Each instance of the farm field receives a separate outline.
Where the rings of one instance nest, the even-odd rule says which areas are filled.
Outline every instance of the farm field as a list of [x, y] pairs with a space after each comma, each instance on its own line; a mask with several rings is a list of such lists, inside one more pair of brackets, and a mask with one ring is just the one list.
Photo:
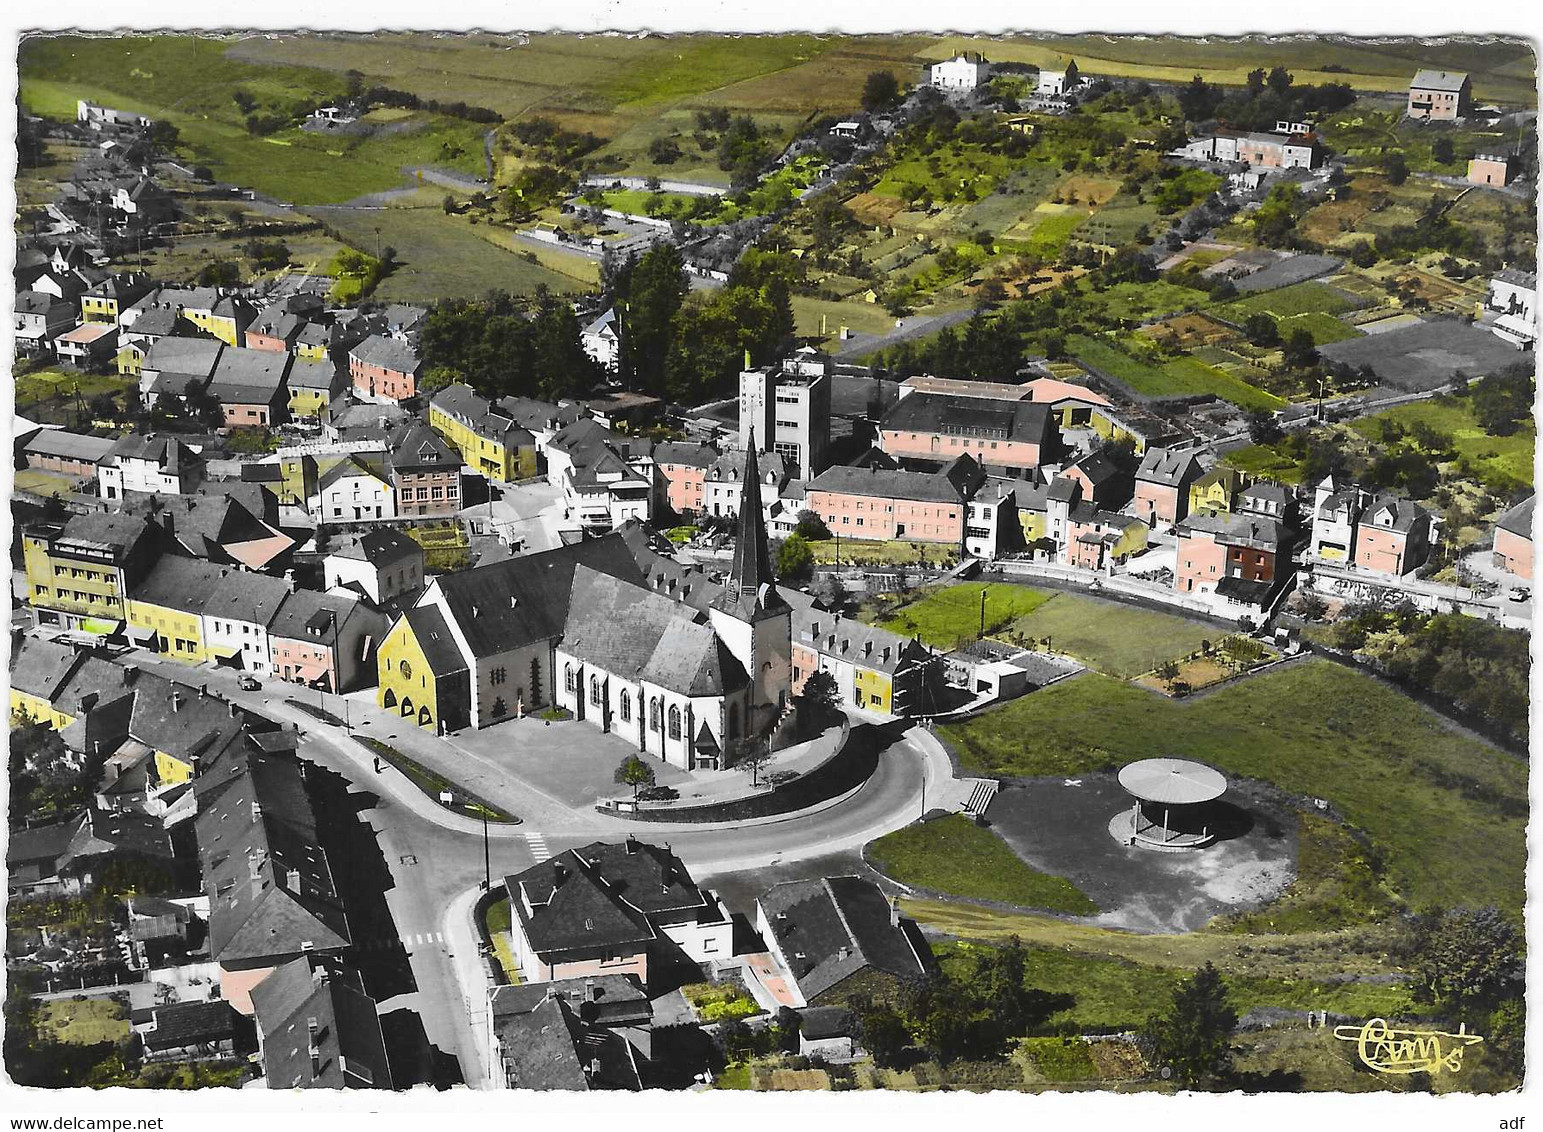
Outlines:
[[1352, 309], [1358, 304], [1350, 298], [1320, 282], [1310, 281], [1267, 291], [1215, 307], [1214, 313], [1229, 321], [1241, 323], [1253, 314], [1264, 313], [1278, 319], [1314, 313], [1333, 315]]
[[1033, 642], [1049, 639], [1051, 650], [1072, 656], [1092, 668], [1116, 677], [1129, 678], [1152, 670], [1157, 663], [1198, 650], [1204, 640], [1215, 640], [1222, 632], [1215, 627], [1170, 614], [1068, 593], [1056, 593], [1014, 624], [1010, 635]]
[[988, 583], [984, 585], [969, 583], [935, 590], [894, 611], [878, 624], [896, 633], [919, 637], [922, 642], [951, 649], [961, 640], [971, 640], [977, 638], [982, 620], [982, 593], [985, 597], [984, 622], [989, 636], [996, 627], [1004, 626], [1032, 612], [1053, 597], [1049, 592], [1003, 583]]
[[[1449, 42], [1438, 48], [1409, 39], [1378, 43], [1268, 37], [1190, 39], [1172, 36], [1119, 38], [1097, 35], [996, 38], [950, 36], [936, 40], [918, 53], [929, 62], [946, 58], [961, 50], [984, 51], [993, 61], [1030, 63], [1053, 69], [1074, 56], [1084, 73], [1184, 83], [1198, 73], [1208, 82], [1241, 87], [1262, 56], [1289, 67], [1297, 83], [1347, 82], [1357, 89], [1397, 92], [1407, 89], [1409, 76], [1421, 66], [1468, 71], [1473, 75], [1475, 97], [1533, 105], [1535, 97], [1532, 55], [1527, 47], [1516, 40], [1489, 44]], [[1331, 65], [1344, 70], [1325, 71], [1318, 68]]]
[[[890, 37], [853, 38], [800, 35], [745, 36], [571, 35], [412, 37], [395, 33], [364, 36], [282, 36], [244, 39], [230, 49], [233, 59], [360, 71], [372, 80], [429, 97], [489, 107], [511, 121], [546, 115], [568, 130], [593, 133], [607, 141], [595, 155], [611, 161], [612, 171], [727, 185], [729, 175], [691, 141], [694, 110], [721, 106], [735, 113], [752, 113], [761, 129], [785, 137], [810, 117], [855, 109], [868, 71], [886, 66], [908, 72], [917, 65], [911, 56], [926, 40]], [[651, 141], [672, 135], [684, 141], [682, 160], [660, 165], [647, 157]]]
[[[1265, 779], [1292, 793], [1325, 798], [1351, 823], [1365, 832], [1383, 856], [1396, 887], [1412, 906], [1494, 904], [1516, 911], [1523, 901], [1525, 765], [1489, 745], [1448, 730], [1434, 713], [1359, 673], [1317, 660], [1246, 679], [1193, 702], [1171, 701], [1109, 677], [1092, 674], [1035, 693], [964, 723], [941, 728], [967, 768], [999, 773], [1064, 775], [1174, 753], [1212, 763], [1227, 773]], [[1431, 836], [1439, 836], [1442, 852], [1430, 853]], [[1021, 738], [1031, 733], [1036, 743], [1026, 748]]]
[[1302, 468], [1298, 462], [1268, 446], [1252, 444], [1224, 453], [1221, 458], [1223, 462], [1234, 469], [1262, 478], [1288, 484], [1301, 484]]
[[1135, 359], [1103, 341], [1083, 335], [1071, 335], [1067, 340], [1069, 352], [1078, 360], [1103, 371], [1128, 384], [1139, 393], [1157, 397], [1179, 396], [1198, 393], [1211, 393], [1247, 409], [1277, 409], [1286, 404], [1284, 400], [1192, 357], [1184, 356], [1158, 366]]
[[857, 333], [882, 334], [894, 328], [895, 319], [882, 306], [859, 300], [827, 300], [796, 294], [790, 297], [795, 319], [795, 333], [800, 337], [820, 338], [834, 346], [839, 345], [839, 330], [844, 325]]
[[435, 164], [481, 175], [482, 128], [461, 120], [424, 113], [415, 115], [407, 129], [397, 122], [391, 132], [361, 138], [317, 135], [289, 126], [265, 138], [249, 133], [232, 97], [239, 91], [257, 100], [260, 112], [290, 117], [293, 107], [342, 96], [343, 75], [309, 67], [259, 66], [226, 58], [227, 39], [186, 36], [89, 38], [63, 36], [29, 39], [20, 53], [22, 103], [37, 114], [73, 118], [76, 98], [86, 98], [165, 119], [180, 130], [179, 148], [214, 171], [218, 178], [297, 204], [336, 203], [404, 184], [404, 165]]
[[999, 836], [963, 815], [955, 814], [912, 825], [871, 842], [865, 852], [882, 872], [903, 883], [969, 899], [987, 900], [1078, 915], [1096, 914], [1098, 907], [1066, 879], [1043, 873], [1025, 864]]
[[109, 998], [92, 997], [79, 1000], [54, 1000], [40, 1004], [39, 1031], [58, 1041], [68, 1044], [87, 1045], [125, 1040], [130, 1036], [130, 1026], [119, 1003]]
[[492, 244], [461, 218], [446, 216], [437, 202], [423, 200], [415, 205], [390, 207], [375, 211], [316, 208], [310, 212], [339, 233], [349, 244], [373, 256], [379, 229], [380, 247], [394, 246], [400, 266], [383, 281], [371, 297], [379, 301], [428, 301], [453, 297], [479, 297], [490, 290], [530, 291], [540, 283], [559, 293], [581, 290], [581, 281], [524, 258], [527, 251], [536, 256], [536, 247], [490, 254]]

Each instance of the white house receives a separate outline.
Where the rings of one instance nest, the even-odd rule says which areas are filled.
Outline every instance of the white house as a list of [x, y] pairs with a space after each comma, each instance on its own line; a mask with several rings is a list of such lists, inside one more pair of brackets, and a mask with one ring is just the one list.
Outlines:
[[318, 493], [311, 501], [312, 518], [319, 524], [341, 523], [394, 518], [396, 513], [394, 488], [382, 466], [370, 464], [356, 455], [350, 455], [323, 474], [318, 485]]
[[131, 433], [120, 438], [98, 468], [99, 494], [107, 500], [123, 499], [126, 492], [181, 495], [190, 493], [203, 478], [204, 462], [201, 456], [178, 439]]
[[586, 353], [609, 371], [614, 372], [618, 365], [620, 344], [618, 319], [614, 308], [609, 308], [581, 331], [581, 344]]
[[421, 546], [400, 532], [388, 529], [378, 529], [352, 538], [329, 552], [324, 561], [324, 585], [329, 590], [339, 586], [357, 588], [378, 604], [415, 591], [423, 586], [425, 554]]
[[1523, 349], [1531, 348], [1537, 337], [1536, 320], [1537, 274], [1507, 268], [1491, 278], [1485, 305], [1491, 310], [1499, 312], [1499, 316], [1491, 325], [1492, 332], [1504, 340]]
[[980, 52], [962, 52], [952, 58], [932, 65], [930, 69], [930, 85], [947, 92], [969, 93], [974, 91], [988, 81], [990, 74], [990, 64]]
[[[747, 456], [746, 451], [729, 451], [719, 456], [706, 471], [703, 484], [703, 514], [731, 518], [738, 515], [744, 490], [743, 478], [746, 470]], [[781, 513], [777, 506], [782, 488], [789, 480], [783, 457], [774, 452], [761, 457], [758, 465], [764, 521], [770, 522], [770, 513], [774, 510]]]
[[272, 672], [272, 659], [267, 630], [285, 599], [295, 588], [290, 582], [248, 570], [231, 569], [217, 583], [200, 615], [204, 640], [210, 654], [258, 674]]

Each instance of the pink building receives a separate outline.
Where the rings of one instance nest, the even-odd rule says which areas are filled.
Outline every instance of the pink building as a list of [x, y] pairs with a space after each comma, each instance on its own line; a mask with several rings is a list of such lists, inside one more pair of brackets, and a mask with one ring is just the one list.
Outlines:
[[374, 335], [355, 345], [349, 353], [349, 370], [351, 382], [360, 395], [368, 399], [398, 401], [412, 397], [416, 391], [416, 381], [422, 363], [413, 349], [400, 340], [382, 335]]
[[1467, 116], [1470, 110], [1471, 84], [1468, 74], [1425, 69], [1418, 72], [1411, 82], [1408, 92], [1407, 113], [1409, 117], [1431, 121], [1451, 121]]
[[1467, 180], [1475, 184], [1498, 186], [1505, 186], [1510, 180], [1510, 159], [1503, 155], [1476, 154], [1468, 163]]
[[902, 398], [885, 416], [880, 426], [880, 449], [898, 459], [943, 464], [965, 454], [982, 464], [1008, 468], [1037, 468], [1057, 453], [1059, 439], [1050, 405], [1044, 402], [1017, 401], [926, 393], [912, 393]]
[[1494, 543], [1494, 565], [1520, 578], [1531, 580], [1533, 570], [1533, 551], [1531, 528], [1534, 498], [1530, 496], [1506, 511], [1497, 524]]
[[1134, 513], [1153, 527], [1159, 522], [1173, 524], [1187, 516], [1190, 486], [1203, 475], [1203, 469], [1194, 453], [1162, 448], [1149, 448], [1136, 474], [1134, 490]]
[[1276, 561], [1282, 550], [1284, 530], [1275, 520], [1253, 515], [1220, 513], [1195, 515], [1181, 522], [1177, 528], [1179, 539], [1176, 558], [1175, 590], [1185, 593], [1215, 593], [1219, 583], [1228, 577], [1248, 582], [1274, 584], [1276, 577]]
[[1431, 515], [1420, 505], [1402, 497], [1384, 494], [1375, 499], [1360, 515], [1356, 530], [1352, 564], [1364, 570], [1400, 576], [1416, 569], [1428, 559], [1432, 538]]
[[683, 442], [664, 442], [655, 447], [654, 460], [669, 508], [679, 516], [699, 515], [704, 509], [705, 478], [708, 470], [718, 457], [717, 451], [708, 445]]
[[832, 466], [808, 484], [805, 507], [822, 518], [831, 531], [841, 537], [874, 540], [898, 539], [963, 545], [968, 501], [985, 478], [977, 463], [968, 457], [960, 457], [939, 473], [924, 473], [866, 467]]
[[505, 879], [511, 910], [510, 946], [524, 982], [545, 982], [590, 976], [632, 974], [647, 986], [651, 960], [687, 958], [699, 964], [733, 956], [733, 922], [715, 892], [697, 886], [682, 862], [668, 850], [630, 837], [621, 844], [598, 842], [568, 851]]

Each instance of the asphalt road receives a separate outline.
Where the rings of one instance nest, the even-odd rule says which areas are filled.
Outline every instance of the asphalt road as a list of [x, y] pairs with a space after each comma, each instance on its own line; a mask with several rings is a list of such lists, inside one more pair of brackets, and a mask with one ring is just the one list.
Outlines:
[[[591, 811], [555, 815], [549, 806], [533, 806], [549, 826], [541, 830], [525, 826], [487, 826], [445, 810], [389, 767], [377, 775], [370, 752], [342, 731], [290, 706], [286, 699], [318, 697], [316, 692], [270, 679], [260, 691], [240, 691], [234, 671], [203, 666], [192, 668], [140, 650], [131, 655], [136, 664], [192, 686], [203, 685], [271, 719], [296, 724], [302, 731], [301, 756], [344, 777], [363, 797], [359, 815], [372, 829], [391, 882], [385, 894], [397, 938], [406, 951], [416, 989], [380, 1003], [383, 1016], [404, 1007], [420, 1015], [428, 1045], [459, 1062], [459, 1078], [472, 1087], [486, 1087], [484, 999], [486, 984], [470, 912], [484, 878], [484, 849], [493, 881], [534, 864], [536, 857], [631, 833], [666, 844], [691, 868], [695, 878], [723, 889], [732, 911], [750, 914], [755, 896], [773, 881], [823, 875], [836, 863], [849, 872], [863, 844], [920, 816], [923, 796], [942, 800], [953, 773], [943, 752], [929, 736], [855, 722], [851, 741], [873, 743], [882, 751], [874, 775], [850, 797], [820, 811], [752, 824], [703, 826], [624, 821]], [[341, 699], [324, 697], [329, 710], [342, 714]], [[370, 940], [365, 947], [394, 946], [395, 940]]]

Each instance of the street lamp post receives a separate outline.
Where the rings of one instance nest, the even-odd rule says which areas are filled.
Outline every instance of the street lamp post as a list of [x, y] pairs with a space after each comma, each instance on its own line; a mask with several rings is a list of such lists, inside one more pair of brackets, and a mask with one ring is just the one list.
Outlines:
[[329, 610], [329, 616], [332, 623], [334, 642], [332, 658], [332, 681], [334, 693], [338, 695], [343, 701], [345, 724], [345, 730], [351, 733], [351, 726], [348, 702], [341, 692], [340, 677], [340, 660], [339, 629], [336, 610]]

